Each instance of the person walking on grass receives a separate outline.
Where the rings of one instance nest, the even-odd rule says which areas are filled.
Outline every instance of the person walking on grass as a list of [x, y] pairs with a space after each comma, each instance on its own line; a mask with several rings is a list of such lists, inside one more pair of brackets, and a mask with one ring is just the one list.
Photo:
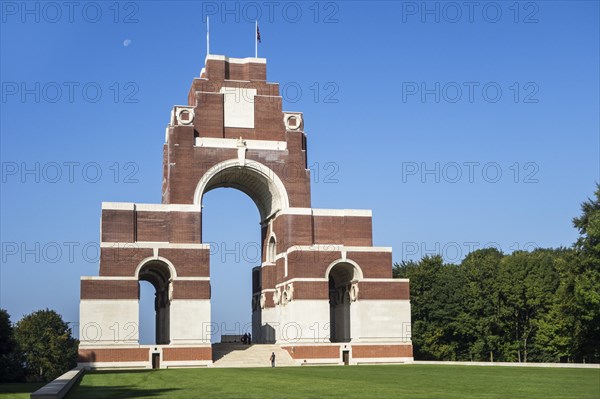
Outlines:
[[273, 351], [270, 357], [271, 365], [271, 367], [275, 367], [275, 361], [276, 357], [274, 352]]

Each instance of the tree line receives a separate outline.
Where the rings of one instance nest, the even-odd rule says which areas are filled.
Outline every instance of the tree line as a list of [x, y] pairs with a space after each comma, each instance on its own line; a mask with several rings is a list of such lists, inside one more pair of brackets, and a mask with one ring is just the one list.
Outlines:
[[582, 203], [582, 214], [572, 220], [579, 233], [579, 239], [569, 248], [539, 249], [530, 252], [520, 251], [505, 255], [495, 248], [481, 249], [470, 253], [458, 264], [446, 264], [440, 256], [427, 256], [418, 261], [405, 261], [394, 265], [394, 278], [410, 278], [412, 314], [412, 336], [415, 360], [430, 360], [536, 362], [600, 362], [600, 185], [597, 185], [594, 198]]
[[0, 383], [7, 382], [36, 381], [50, 381], [58, 377], [76, 366], [77, 361], [78, 341], [72, 337], [72, 331], [68, 324], [64, 322], [59, 314], [49, 309], [37, 311], [27, 315], [14, 325], [10, 322], [10, 316], [6, 310], [0, 308]]

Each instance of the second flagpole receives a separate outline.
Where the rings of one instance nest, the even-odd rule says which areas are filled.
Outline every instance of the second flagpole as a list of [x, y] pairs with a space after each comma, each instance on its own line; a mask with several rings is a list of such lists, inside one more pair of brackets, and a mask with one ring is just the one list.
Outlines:
[[258, 23], [256, 19], [255, 21], [255, 30], [254, 34], [255, 40], [255, 58], [258, 58]]
[[207, 42], [206, 47], [207, 57], [210, 53], [210, 36], [209, 17], [207, 16], [206, 26], [207, 28], [207, 34], [206, 38]]

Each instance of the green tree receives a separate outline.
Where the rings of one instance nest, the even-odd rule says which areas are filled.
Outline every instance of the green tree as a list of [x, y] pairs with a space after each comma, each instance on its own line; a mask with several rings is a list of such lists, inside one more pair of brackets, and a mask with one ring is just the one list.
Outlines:
[[544, 345], [556, 360], [599, 362], [600, 358], [600, 186], [596, 185], [595, 199], [589, 199], [581, 205], [582, 215], [573, 219], [573, 226], [578, 229], [580, 235], [572, 251], [568, 252], [562, 261], [558, 263], [557, 268], [560, 278], [560, 284], [556, 293], [556, 299], [548, 317], [543, 324], [540, 333]]
[[573, 297], [571, 293], [572, 281], [570, 274], [571, 265], [574, 260], [574, 251], [571, 249], [560, 249], [561, 255], [555, 261], [555, 266], [557, 274], [558, 286], [552, 298], [552, 302], [549, 310], [546, 314], [539, 322], [538, 340], [540, 349], [545, 353], [546, 361], [552, 362], [553, 361], [570, 360], [575, 352], [575, 347], [571, 329], [575, 324], [576, 315], [569, 310], [573, 308]]
[[499, 291], [497, 279], [500, 263], [504, 255], [495, 248], [488, 248], [475, 251], [467, 255], [460, 265], [464, 278], [463, 293], [464, 298], [462, 311], [460, 315], [460, 325], [468, 347], [468, 354], [469, 360], [482, 361], [487, 360], [494, 361], [494, 357], [498, 357], [500, 337], [499, 324]]
[[[558, 276], [556, 272], [555, 262], [557, 258], [557, 251], [549, 249], [539, 249], [532, 252], [517, 251], [503, 258], [500, 267], [499, 279], [500, 287], [500, 323], [504, 334], [503, 345], [503, 360], [525, 362], [532, 360], [540, 360], [541, 355], [536, 347], [537, 334], [541, 323], [545, 318], [553, 302], [553, 297], [558, 285]], [[533, 352], [534, 359], [530, 356]]]
[[440, 255], [422, 258], [418, 263], [411, 261], [394, 265], [394, 276], [398, 278], [410, 278], [411, 284], [412, 334], [415, 357], [422, 360], [434, 359], [445, 360], [457, 360], [461, 350], [459, 343], [458, 316], [461, 305], [461, 285], [459, 269], [454, 265], [445, 265]]
[[596, 184], [595, 199], [589, 199], [581, 205], [582, 215], [573, 219], [573, 226], [578, 229], [580, 236], [575, 245], [575, 249], [578, 261], [574, 262], [577, 275], [574, 280], [574, 301], [577, 307], [581, 325], [579, 335], [577, 339], [578, 346], [577, 355], [596, 362], [600, 361], [600, 185]]
[[35, 380], [48, 381], [56, 378], [76, 366], [78, 343], [71, 335], [71, 329], [55, 311], [47, 309], [38, 311], [26, 316], [17, 323], [15, 330], [15, 337], [24, 357], [26, 371], [28, 379]]
[[21, 362], [21, 357], [16, 343], [14, 337], [14, 330], [8, 313], [5, 309], [0, 309], [0, 382], [12, 382], [20, 380], [23, 376], [23, 370]]
[[532, 252], [518, 251], [506, 256], [494, 249], [481, 249], [468, 254], [459, 266], [444, 264], [441, 256], [429, 256], [419, 260], [394, 264], [393, 276], [397, 278], [409, 278], [411, 286], [412, 336], [415, 359], [452, 360], [537, 361], [571, 361], [600, 362], [600, 185], [596, 186], [595, 199], [589, 199], [581, 205], [582, 214], [572, 220], [580, 235], [573, 248], [539, 249]]

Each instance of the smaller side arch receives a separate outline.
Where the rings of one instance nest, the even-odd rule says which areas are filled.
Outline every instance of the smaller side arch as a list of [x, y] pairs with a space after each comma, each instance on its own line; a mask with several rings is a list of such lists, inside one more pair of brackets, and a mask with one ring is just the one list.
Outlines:
[[168, 266], [171, 278], [172, 279], [177, 279], [177, 274], [175, 266], [167, 259], [163, 257], [157, 256], [152, 256], [146, 258], [139, 262], [136, 268], [134, 273], [134, 277], [139, 280], [139, 275], [140, 271], [144, 266], [150, 262], [155, 261], [160, 261], [164, 263]]
[[[170, 332], [171, 306], [173, 287], [173, 280], [176, 275], [176, 271], [174, 265], [166, 259], [158, 256], [153, 256], [145, 259], [139, 264], [135, 271], [135, 276], [139, 282], [145, 281], [151, 284], [154, 288], [155, 335], [154, 344], [170, 344]], [[139, 297], [141, 304], [141, 294]]]
[[353, 324], [356, 331], [356, 325], [360, 323], [359, 319], [352, 319], [356, 314], [356, 309], [358, 297], [358, 286], [357, 282], [363, 278], [363, 274], [359, 265], [354, 261], [346, 258], [342, 258], [331, 263], [326, 270], [325, 275], [328, 281], [329, 307], [330, 333], [330, 342], [350, 342], [357, 336], [353, 336]]
[[362, 280], [364, 275], [363, 274], [362, 270], [358, 264], [354, 261], [350, 259], [348, 259], [340, 258], [331, 263], [327, 268], [324, 276], [327, 280], [329, 278], [331, 270], [337, 265], [343, 263], [347, 263], [353, 266], [355, 271], [354, 280]]

